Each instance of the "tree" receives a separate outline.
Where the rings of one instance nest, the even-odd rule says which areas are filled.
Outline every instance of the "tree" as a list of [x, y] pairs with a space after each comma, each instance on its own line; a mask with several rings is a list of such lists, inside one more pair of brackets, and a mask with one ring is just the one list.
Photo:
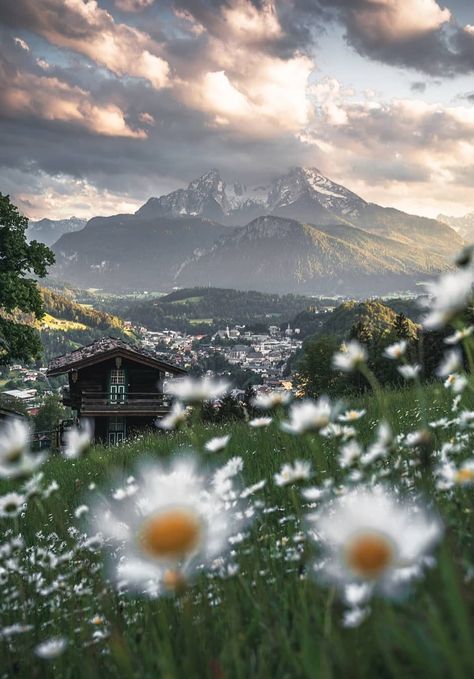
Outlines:
[[333, 354], [340, 349], [340, 341], [334, 336], [324, 336], [305, 342], [302, 353], [296, 366], [295, 383], [298, 392], [308, 397], [316, 398], [324, 394], [333, 395], [343, 393], [348, 387], [349, 381], [348, 377], [333, 369], [332, 364]]
[[60, 421], [65, 418], [66, 410], [62, 405], [61, 400], [57, 394], [51, 394], [44, 397], [43, 401], [34, 420], [36, 432], [49, 432], [59, 425]]
[[42, 278], [46, 275], [48, 266], [54, 263], [54, 253], [46, 246], [36, 241], [27, 242], [26, 233], [28, 226], [28, 219], [20, 214], [18, 210], [11, 202], [9, 196], [0, 194], [0, 364], [7, 364], [13, 359], [27, 361], [38, 356], [41, 352], [41, 345], [38, 333], [33, 327], [21, 322], [21, 314], [31, 314], [39, 320], [44, 314], [42, 298], [36, 282], [31, 276]]

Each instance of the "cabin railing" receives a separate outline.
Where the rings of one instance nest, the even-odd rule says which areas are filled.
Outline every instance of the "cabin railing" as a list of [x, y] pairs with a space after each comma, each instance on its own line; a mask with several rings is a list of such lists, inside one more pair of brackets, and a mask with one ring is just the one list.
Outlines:
[[169, 409], [170, 405], [169, 397], [163, 393], [143, 392], [131, 392], [124, 394], [112, 394], [109, 392], [83, 392], [81, 396], [81, 410], [82, 414], [120, 411], [152, 413]]

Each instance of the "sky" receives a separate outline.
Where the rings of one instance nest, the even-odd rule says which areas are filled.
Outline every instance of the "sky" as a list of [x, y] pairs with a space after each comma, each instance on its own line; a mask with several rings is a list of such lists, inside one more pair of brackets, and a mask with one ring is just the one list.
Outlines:
[[211, 168], [218, 168], [226, 181], [253, 185], [267, 182], [297, 165], [315, 168], [370, 201], [426, 216], [445, 214], [458, 216], [474, 211], [474, 0], [0, 0], [0, 186], [30, 219], [81, 217], [134, 211], [149, 198], [179, 188]]

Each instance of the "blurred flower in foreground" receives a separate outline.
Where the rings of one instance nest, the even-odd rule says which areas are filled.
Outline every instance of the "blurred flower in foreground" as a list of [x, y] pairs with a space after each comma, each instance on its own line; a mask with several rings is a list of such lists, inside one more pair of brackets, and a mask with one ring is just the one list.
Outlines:
[[295, 460], [293, 464], [285, 464], [281, 467], [280, 471], [274, 475], [274, 480], [276, 485], [281, 486], [292, 484], [298, 481], [309, 479], [311, 475], [311, 463], [308, 461]]
[[352, 340], [343, 344], [340, 351], [334, 354], [332, 361], [334, 368], [346, 372], [351, 372], [357, 369], [366, 363], [368, 356], [366, 349], [356, 340]]
[[258, 417], [260, 418], [255, 418], [249, 421], [248, 423], [250, 427], [256, 428], [265, 427], [270, 425], [272, 421], [272, 417]]
[[0, 517], [5, 518], [12, 518], [18, 515], [26, 505], [27, 501], [27, 495], [22, 495], [16, 492], [10, 492], [3, 496], [0, 496]]
[[407, 347], [407, 343], [405, 339], [395, 343], [387, 347], [384, 352], [384, 356], [393, 360], [396, 360], [401, 358], [405, 355]]
[[207, 377], [196, 379], [189, 377], [171, 380], [167, 387], [167, 393], [186, 403], [196, 403], [209, 401], [217, 399], [225, 395], [229, 388], [229, 383], [225, 380], [217, 380]]
[[28, 425], [19, 418], [12, 418], [5, 423], [0, 429], [0, 478], [16, 478], [32, 474], [44, 461], [47, 456], [43, 453], [32, 454], [29, 448], [31, 435], [31, 431]]
[[35, 648], [35, 652], [38, 657], [45, 659], [53, 659], [57, 657], [63, 653], [67, 645], [67, 640], [61, 637], [53, 638], [41, 643]]
[[151, 596], [158, 596], [167, 591], [177, 591], [183, 588], [197, 569], [210, 564], [217, 556], [223, 556], [229, 547], [229, 539], [241, 530], [253, 512], [247, 507], [245, 512], [237, 498], [241, 492], [233, 478], [242, 468], [241, 458], [234, 458], [212, 475], [201, 474], [193, 458], [173, 460], [167, 467], [150, 462], [139, 469], [136, 482], [138, 489], [132, 496], [123, 498], [119, 502], [97, 503], [90, 511], [94, 527], [106, 541], [117, 544], [121, 555], [118, 561], [114, 552], [115, 574], [119, 587], [136, 590]]
[[357, 488], [329, 502], [317, 513], [308, 516], [309, 533], [322, 549], [321, 559], [316, 561], [313, 569], [324, 580], [334, 583], [344, 589], [354, 583], [365, 583], [370, 586], [370, 594], [376, 591], [388, 596], [396, 596], [409, 581], [422, 575], [423, 566], [430, 563], [428, 556], [442, 536], [442, 528], [439, 520], [418, 503], [398, 498], [381, 487], [371, 489]]
[[413, 380], [417, 378], [421, 370], [421, 367], [418, 363], [413, 365], [402, 365], [397, 368], [399, 373], [407, 380]]
[[267, 394], [260, 394], [255, 397], [252, 401], [252, 405], [257, 408], [262, 409], [271, 409], [288, 404], [291, 399], [291, 394], [286, 391], [278, 390], [280, 391], [274, 391]]
[[159, 428], [166, 430], [172, 430], [178, 428], [180, 425], [185, 423], [189, 415], [190, 410], [184, 406], [179, 401], [175, 401], [169, 413], [164, 418], [155, 420], [155, 425]]
[[455, 272], [451, 272], [441, 275], [437, 281], [430, 282], [425, 284], [430, 299], [428, 303], [430, 310], [428, 314], [423, 320], [424, 327], [433, 330], [439, 329], [444, 327], [449, 323], [461, 312], [466, 308], [471, 298], [474, 275], [472, 269], [462, 269]]
[[209, 452], [218, 452], [224, 449], [227, 445], [231, 437], [231, 434], [220, 437], [215, 437], [206, 442], [205, 449]]
[[441, 490], [445, 490], [453, 488], [455, 486], [460, 486], [462, 487], [474, 485], [474, 458], [463, 463], [458, 467], [451, 462], [447, 462], [437, 470], [438, 481], [437, 482], [437, 487]]
[[66, 431], [64, 435], [65, 443], [63, 454], [68, 459], [77, 459], [87, 453], [91, 446], [93, 435], [93, 428], [91, 422], [88, 420], [83, 420], [80, 427], [73, 427]]
[[443, 359], [436, 371], [436, 374], [440, 377], [448, 377], [449, 375], [458, 371], [463, 368], [463, 361], [461, 352], [457, 349], [452, 349], [444, 354]]
[[451, 345], [460, 343], [465, 339], [473, 334], [474, 330], [474, 326], [469, 326], [466, 328], [458, 330], [453, 334], [444, 339], [444, 342]]
[[330, 400], [326, 397], [322, 397], [316, 402], [308, 399], [292, 405], [289, 411], [289, 422], [283, 422], [281, 426], [282, 430], [294, 434], [300, 434], [308, 431], [324, 429], [329, 424], [332, 418], [332, 408]]

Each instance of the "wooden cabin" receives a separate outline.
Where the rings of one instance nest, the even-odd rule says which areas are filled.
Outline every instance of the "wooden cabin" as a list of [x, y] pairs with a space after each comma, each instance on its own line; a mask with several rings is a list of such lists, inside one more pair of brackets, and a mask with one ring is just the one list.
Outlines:
[[73, 409], [77, 417], [93, 420], [95, 442], [116, 444], [141, 430], [153, 427], [155, 420], [164, 416], [171, 409], [167, 399], [163, 392], [163, 383], [165, 379], [187, 373], [184, 369], [163, 360], [151, 352], [134, 346], [122, 340], [111, 337], [105, 337], [88, 345], [54, 359], [49, 363], [47, 377], [53, 377], [64, 374], [68, 375], [68, 385], [63, 392], [63, 404]]

